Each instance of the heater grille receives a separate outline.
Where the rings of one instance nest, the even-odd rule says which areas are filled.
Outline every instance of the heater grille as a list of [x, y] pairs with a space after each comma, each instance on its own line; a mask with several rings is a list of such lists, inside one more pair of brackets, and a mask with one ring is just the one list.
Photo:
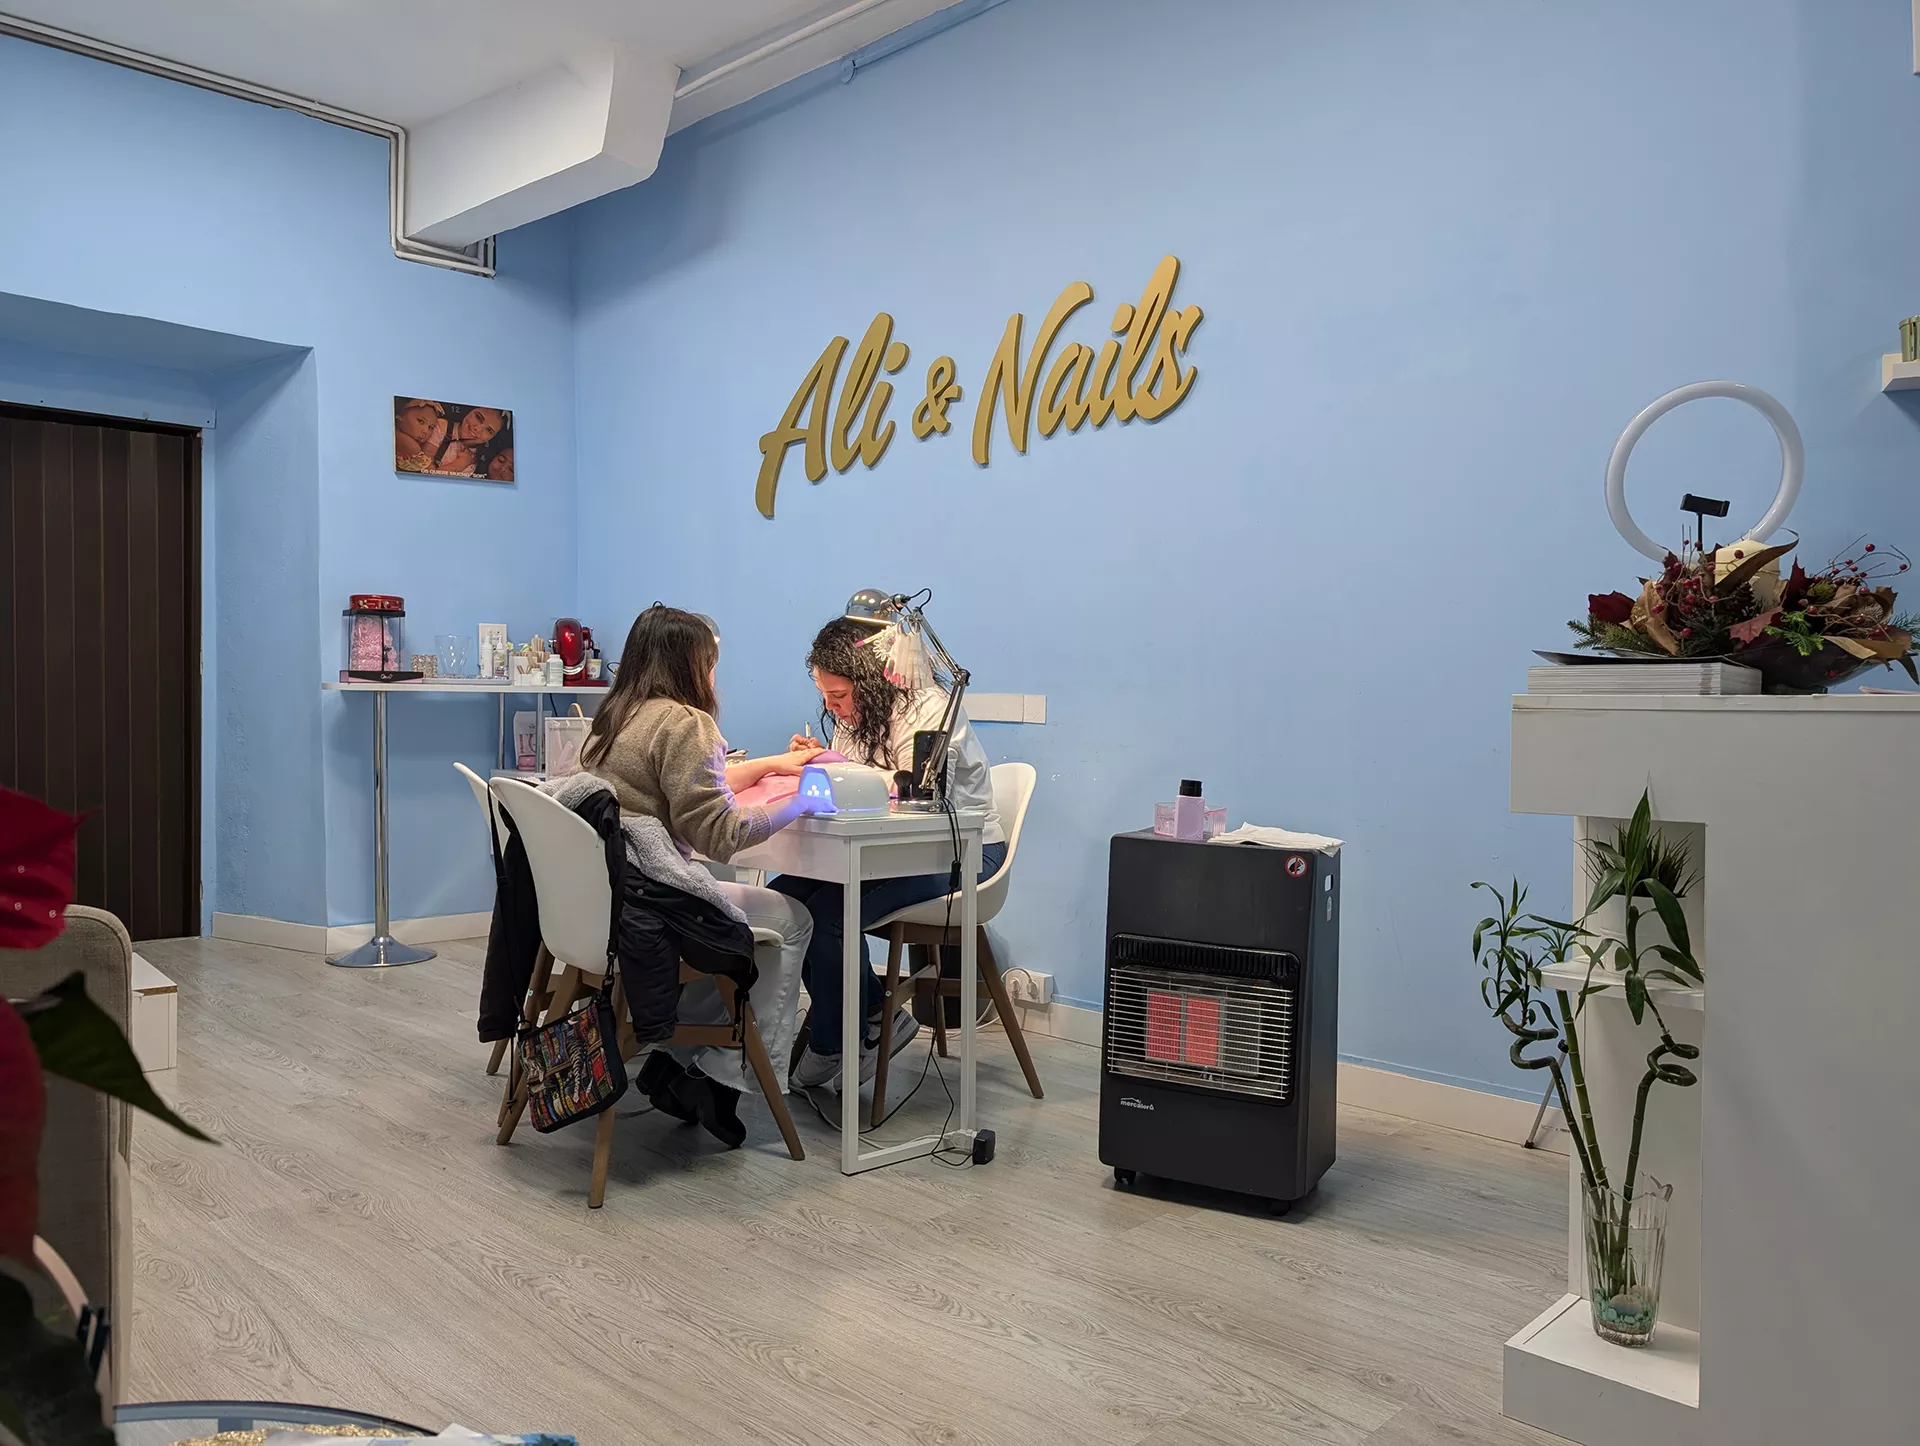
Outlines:
[[[1110, 967], [1106, 1005], [1107, 1067], [1111, 1072], [1288, 1103], [1291, 1096], [1296, 991], [1290, 955], [1264, 955], [1289, 982], [1115, 963]], [[1260, 959], [1264, 951], [1229, 950], [1222, 952]]]
[[1133, 934], [1116, 934], [1110, 942], [1110, 963], [1231, 977], [1282, 981], [1291, 979], [1299, 966], [1293, 955], [1287, 953], [1176, 940]]

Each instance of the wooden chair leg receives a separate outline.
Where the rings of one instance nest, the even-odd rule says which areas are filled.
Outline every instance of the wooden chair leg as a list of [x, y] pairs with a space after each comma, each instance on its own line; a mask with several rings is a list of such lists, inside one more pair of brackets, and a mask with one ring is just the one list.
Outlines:
[[1020, 1022], [1015, 1014], [1001, 973], [983, 927], [977, 933], [977, 951], [980, 977], [991, 995], [1033, 1097], [1043, 1098], [1043, 1091]]
[[904, 925], [896, 924], [889, 930], [889, 955], [883, 995], [881, 1037], [870, 1120], [872, 1126], [877, 1127], [885, 1117], [885, 1103], [891, 1055], [891, 1021], [894, 1008], [894, 998], [899, 982], [902, 955], [904, 951]]
[[[562, 966], [559, 980], [548, 989], [530, 991], [527, 1024], [545, 1023], [563, 1016], [584, 993], [579, 972], [571, 966]], [[502, 1124], [513, 1107], [513, 1098], [518, 1086], [518, 1066], [517, 1055], [511, 1067], [499, 1114]], [[542, 946], [541, 958], [550, 970], [553, 962]], [[542, 980], [543, 987], [551, 980]], [[542, 966], [537, 962], [536, 971]]]
[[[527, 998], [523, 1006], [522, 1023], [531, 1023], [539, 1017], [539, 1011], [544, 1008], [549, 996], [547, 987], [552, 964], [551, 956], [542, 943], [538, 950], [533, 972], [530, 978]], [[494, 1043], [486, 1071], [489, 1076], [496, 1076], [511, 1040], [505, 1039]], [[506, 1106], [503, 1099], [502, 1112], [503, 1116]]]
[[749, 1005], [745, 1012], [743, 1035], [743, 1049], [758, 1081], [792, 1159], [801, 1160], [806, 1157], [788, 1108], [782, 1083], [775, 1074], [772, 1062]]
[[[600, 1209], [604, 1199], [616, 1113], [615, 1107], [603, 1109], [597, 1118], [594, 1155], [588, 1200], [589, 1209]], [[616, 1019], [623, 1019], [627, 1012], [622, 978], [616, 968], [613, 978], [610, 1000]]]
[[811, 1006], [800, 1016], [787, 1068], [787, 1072], [789, 1079], [797, 1067], [808, 1041], [811, 1016]]
[[610, 1107], [601, 1112], [597, 1118], [595, 1144], [588, 1203], [590, 1209], [599, 1209], [604, 1201], [616, 1110]]
[[548, 998], [547, 1006], [535, 1023], [547, 1023], [564, 1016], [587, 991], [583, 986], [582, 976], [573, 966], [566, 966]]
[[496, 1137], [496, 1143], [503, 1146], [509, 1143], [516, 1129], [527, 1103], [528, 1083], [525, 1077], [520, 1075], [516, 1067], [516, 1077], [502, 1112]]
[[944, 1002], [940, 985], [940, 953], [933, 945], [911, 945], [910, 958], [913, 970], [917, 974], [931, 969], [934, 981], [932, 989], [933, 1005], [933, 1031], [937, 1054], [942, 1058], [948, 1057], [947, 1036], [944, 1018]]

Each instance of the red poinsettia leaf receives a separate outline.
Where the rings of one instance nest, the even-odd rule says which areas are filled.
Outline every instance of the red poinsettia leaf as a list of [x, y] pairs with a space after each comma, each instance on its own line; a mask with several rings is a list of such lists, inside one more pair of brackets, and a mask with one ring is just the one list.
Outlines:
[[37, 1163], [45, 1111], [44, 1080], [38, 1054], [25, 1021], [11, 1005], [0, 1000], [0, 1099], [6, 1102], [0, 1110], [0, 1255], [31, 1264], [37, 1217]]
[[1764, 611], [1751, 618], [1732, 624], [1728, 630], [1730, 635], [1735, 641], [1744, 645], [1753, 643], [1764, 635], [1765, 629], [1773, 623], [1781, 614], [1781, 608], [1772, 608]]
[[1616, 591], [1606, 594], [1589, 595], [1589, 610], [1591, 619], [1596, 622], [1625, 625], [1630, 617], [1634, 606], [1634, 599], [1624, 593]]
[[1798, 559], [1793, 562], [1789, 575], [1782, 592], [1782, 605], [1788, 610], [1794, 610], [1804, 598], [1810, 585], [1810, 580]]
[[49, 943], [64, 930], [64, 910], [73, 898], [76, 860], [75, 836], [82, 820], [13, 790], [0, 789], [0, 948], [36, 949]]

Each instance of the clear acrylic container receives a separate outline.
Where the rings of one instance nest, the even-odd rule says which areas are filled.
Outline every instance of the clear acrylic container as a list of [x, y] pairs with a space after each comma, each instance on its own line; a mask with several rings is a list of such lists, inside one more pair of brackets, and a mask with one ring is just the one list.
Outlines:
[[[1176, 836], [1175, 818], [1176, 806], [1173, 802], [1155, 803], [1153, 832], [1157, 835], [1170, 838]], [[1211, 839], [1225, 832], [1227, 824], [1227, 811], [1224, 807], [1218, 808], [1208, 807], [1204, 814], [1204, 838]]]
[[352, 595], [349, 607], [342, 612], [346, 630], [346, 678], [367, 681], [394, 681], [416, 679], [422, 675], [409, 669], [404, 643], [403, 623], [405, 615], [403, 600], [392, 595]]

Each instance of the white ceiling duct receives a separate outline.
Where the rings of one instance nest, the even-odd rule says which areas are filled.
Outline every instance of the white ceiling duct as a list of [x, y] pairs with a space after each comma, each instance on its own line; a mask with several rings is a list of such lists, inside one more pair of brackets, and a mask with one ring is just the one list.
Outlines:
[[[390, 146], [390, 235], [397, 257], [481, 275], [493, 275], [493, 235], [644, 180], [656, 167], [666, 134], [850, 54], [956, 4], [956, 0], [848, 0], [822, 6], [802, 0], [752, 0], [721, 8], [666, 0], [612, 6], [601, 0], [557, 0], [532, 10], [513, 0], [461, 0], [459, 24], [449, 24], [435, 4], [397, 9], [371, 0], [349, 0], [317, 9], [262, 7], [225, 0], [15, 0], [16, 6], [86, 24], [96, 34], [84, 34], [36, 19], [0, 14], [1, 33], [381, 136]], [[424, 87], [412, 65], [368, 64], [369, 33], [378, 32], [386, 61], [411, 50], [409, 26], [426, 26], [441, 57], [478, 36], [482, 95], [448, 88], [465, 66], [438, 65]], [[503, 85], [503, 59], [522, 55], [532, 72]], [[215, 62], [210, 66], [152, 53], [154, 46]], [[669, 57], [676, 49], [703, 57], [683, 66]], [[405, 124], [367, 113], [370, 108], [407, 117]], [[354, 100], [352, 108], [319, 97], [330, 93]]]

